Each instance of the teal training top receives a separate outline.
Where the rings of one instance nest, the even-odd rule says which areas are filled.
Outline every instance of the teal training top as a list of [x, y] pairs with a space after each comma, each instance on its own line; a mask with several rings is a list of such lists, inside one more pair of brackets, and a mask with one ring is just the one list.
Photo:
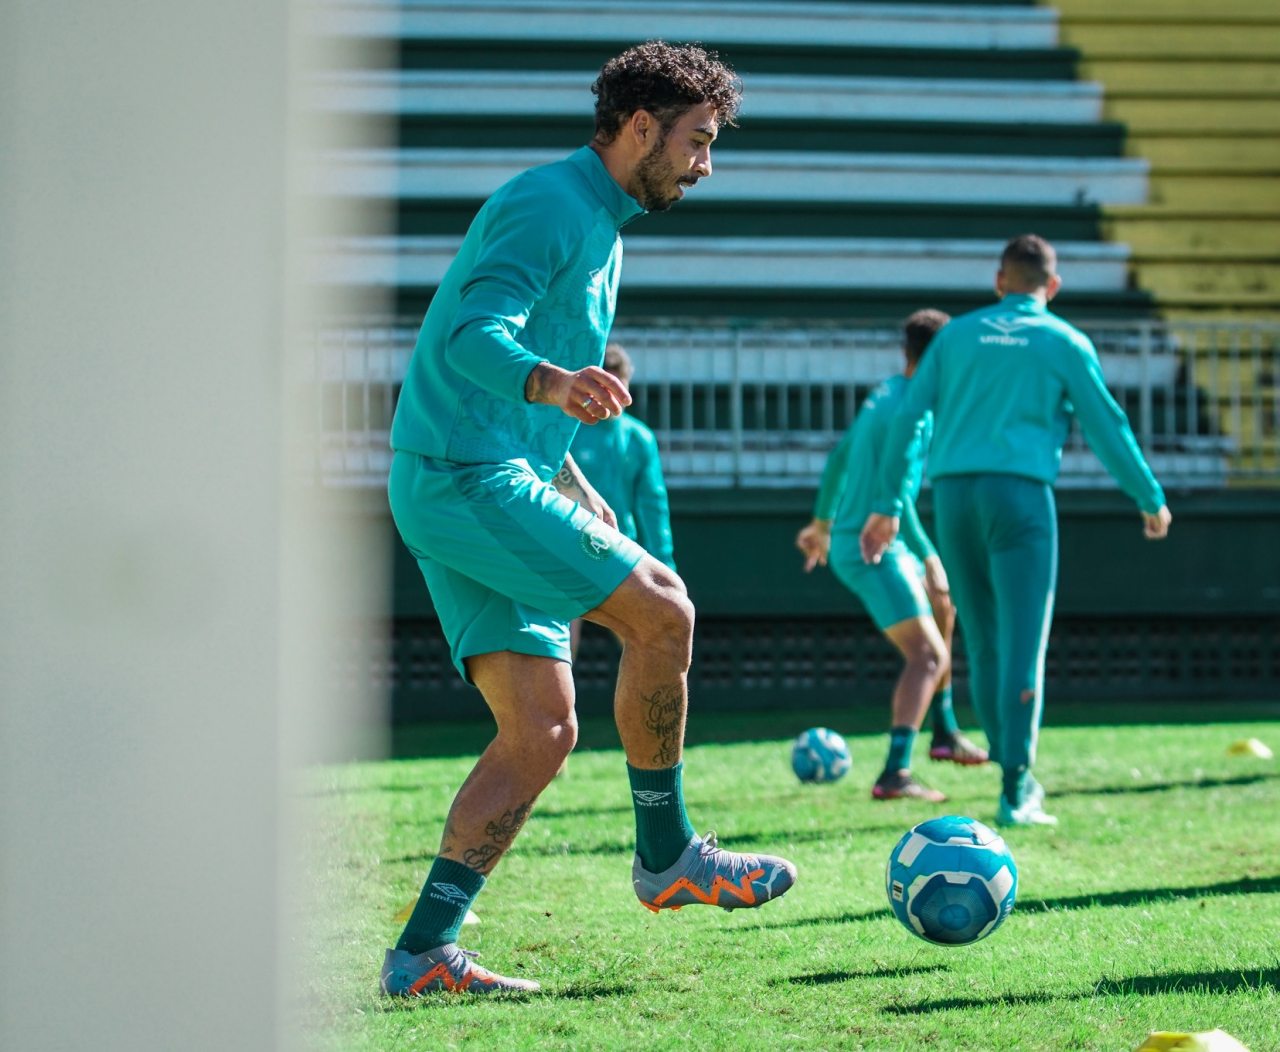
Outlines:
[[1096, 351], [1088, 337], [1050, 312], [1036, 296], [1012, 293], [996, 304], [955, 318], [936, 334], [912, 379], [886, 441], [874, 511], [894, 516], [901, 513], [900, 485], [912, 466], [910, 450], [917, 421], [930, 409], [934, 414], [934, 435], [928, 466], [930, 479], [971, 474], [1012, 474], [1051, 484], [1056, 480], [1072, 414], [1079, 420], [1086, 440], [1123, 490], [1147, 513], [1155, 513], [1166, 501], [1140, 450], [1125, 415], [1106, 388]]
[[487, 463], [524, 458], [541, 478], [548, 481], [561, 466], [579, 423], [556, 406], [527, 403], [524, 386], [532, 368], [544, 360], [571, 371], [602, 363], [607, 336], [612, 326], [622, 258], [621, 227], [644, 210], [609, 174], [594, 150], [584, 146], [564, 160], [522, 172], [496, 191], [477, 214], [433, 298], [421, 328], [391, 426], [391, 448], [458, 463]]
[[571, 448], [572, 456], [588, 480], [615, 513], [620, 531], [635, 540], [653, 556], [674, 570], [673, 545], [670, 525], [668, 496], [661, 467], [657, 441], [651, 430], [637, 418], [624, 415], [579, 428]]
[[[833, 519], [832, 534], [849, 534], [856, 552], [858, 535], [873, 505], [879, 480], [879, 467], [887, 433], [894, 420], [909, 382], [904, 375], [896, 375], [879, 384], [863, 402], [850, 426], [826, 462], [814, 508], [814, 519]], [[923, 560], [937, 554], [919, 520], [915, 502], [921, 483], [924, 455], [928, 448], [932, 423], [931, 414], [924, 415], [907, 452], [912, 464], [899, 490], [901, 505], [901, 537], [907, 547]]]

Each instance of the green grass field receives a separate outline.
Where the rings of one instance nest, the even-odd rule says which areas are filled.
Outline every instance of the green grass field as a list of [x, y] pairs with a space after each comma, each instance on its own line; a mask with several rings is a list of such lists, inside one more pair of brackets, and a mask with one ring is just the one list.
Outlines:
[[[477, 902], [481, 925], [463, 928], [463, 941], [496, 970], [538, 978], [545, 993], [529, 1000], [389, 1002], [376, 994], [380, 957], [400, 932], [394, 915], [415, 897], [438, 842], [447, 805], [488, 731], [471, 724], [406, 731], [394, 744], [399, 759], [329, 766], [314, 772], [307, 799], [315, 809], [304, 1014], [312, 1048], [329, 1050], [583, 1048], [1050, 1049], [1133, 1050], [1149, 1030], [1226, 1030], [1256, 1052], [1280, 1051], [1280, 761], [1226, 755], [1231, 742], [1255, 736], [1280, 751], [1280, 705], [1222, 705], [1062, 706], [1042, 735], [1037, 772], [1062, 823], [1057, 830], [1013, 830], [1006, 836], [1021, 871], [1017, 907], [1000, 931], [974, 946], [945, 949], [923, 943], [900, 927], [887, 908], [882, 878], [887, 854], [908, 826], [939, 813], [967, 814], [990, 823], [998, 790], [997, 771], [931, 764], [918, 744], [916, 770], [952, 797], [946, 805], [871, 801], [868, 790], [883, 758], [884, 737], [870, 729], [881, 713], [846, 718], [830, 711], [692, 717], [685, 780], [690, 815], [699, 830], [716, 829], [724, 846], [784, 853], [799, 865], [798, 885], [784, 898], [757, 911], [686, 910], [654, 916], [637, 905], [630, 887], [633, 822], [622, 758], [608, 724], [589, 720], [567, 774], [548, 787], [523, 833]], [[847, 733], [855, 760], [851, 775], [835, 785], [803, 786], [789, 772], [789, 738], [815, 723]]]

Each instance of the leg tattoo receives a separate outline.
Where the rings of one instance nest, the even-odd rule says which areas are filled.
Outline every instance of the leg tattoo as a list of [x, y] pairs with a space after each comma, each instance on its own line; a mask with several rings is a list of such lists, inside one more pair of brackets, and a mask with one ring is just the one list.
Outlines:
[[[479, 873], [484, 874], [491, 870], [513, 840], [528, 817], [534, 801], [529, 800], [506, 812], [500, 818], [487, 822], [485, 832], [491, 841], [461, 850], [462, 863]], [[446, 825], [445, 841], [451, 846], [456, 837], [451, 822]]]
[[679, 687], [671, 686], [661, 688], [643, 699], [648, 706], [644, 727], [656, 740], [657, 750], [651, 761], [661, 767], [674, 766], [679, 760], [683, 737], [684, 707], [684, 693]]

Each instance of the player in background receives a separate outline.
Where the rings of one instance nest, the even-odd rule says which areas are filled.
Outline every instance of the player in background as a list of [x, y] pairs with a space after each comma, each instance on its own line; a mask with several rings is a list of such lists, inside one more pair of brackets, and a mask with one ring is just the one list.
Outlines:
[[[577, 432], [569, 452], [582, 472], [616, 516], [618, 529], [674, 572], [675, 566], [668, 497], [655, 436], [645, 424], [624, 410], [618, 415]], [[628, 391], [634, 374], [634, 362], [621, 343], [611, 342], [606, 346], [603, 368], [618, 379]], [[576, 658], [582, 619], [575, 619], [570, 625], [573, 654]]]
[[1107, 390], [1091, 340], [1046, 308], [1061, 286], [1052, 245], [1035, 235], [1022, 235], [1005, 245], [994, 284], [1001, 301], [955, 319], [939, 332], [911, 382], [886, 439], [876, 503], [861, 533], [862, 554], [869, 564], [881, 561], [898, 531], [903, 510], [900, 487], [912, 468], [911, 447], [921, 418], [933, 411], [934, 437], [929, 460], [938, 544], [948, 570], [969, 657], [972, 694], [994, 760], [1002, 765], [1003, 780], [996, 818], [1003, 825], [1054, 825], [1057, 819], [1044, 811], [1044, 792], [1031, 773], [1043, 706], [1044, 666], [1057, 574], [1057, 526], [1053, 487], [1073, 414], [1099, 459], [1139, 508], [1147, 538], [1165, 538], [1171, 519], [1162, 490], [1146, 464], [1123, 412]]
[[421, 568], [460, 674], [478, 687], [494, 716], [498, 731], [453, 800], [421, 897], [381, 972], [384, 993], [532, 991], [538, 984], [481, 969], [456, 943], [463, 917], [576, 740], [568, 623], [579, 615], [606, 626], [623, 641], [614, 712], [632, 791], [638, 841], [631, 875], [635, 894], [650, 911], [701, 903], [731, 908], [757, 906], [791, 888], [796, 869], [784, 859], [728, 852], [692, 830], [682, 795], [682, 755], [694, 611], [680, 577], [617, 530], [615, 517], [567, 452], [579, 426], [617, 417], [631, 400], [622, 382], [600, 367], [613, 317], [622, 256], [621, 227], [646, 211], [665, 210], [711, 171], [711, 146], [722, 126], [734, 124], [741, 90], [733, 71], [700, 47], [649, 41], [607, 62], [595, 82], [596, 124], [592, 142], [560, 161], [521, 173], [493, 194], [479, 212], [427, 310], [393, 420], [389, 500], [397, 528]]
[[932, 337], [950, 318], [938, 310], [920, 310], [903, 322], [904, 371], [879, 384], [862, 404], [848, 430], [827, 461], [815, 503], [813, 520], [797, 534], [796, 545], [806, 557], [805, 572], [830, 561], [834, 573], [862, 602], [878, 628], [902, 654], [905, 664], [892, 694], [890, 742], [885, 766], [871, 790], [874, 799], [912, 798], [941, 803], [947, 797], [915, 780], [909, 769], [914, 742], [932, 698], [933, 713], [932, 757], [964, 764], [985, 764], [988, 754], [960, 733], [952, 705], [950, 643], [955, 620], [945, 568], [918, 517], [915, 504], [932, 428], [932, 418], [926, 414], [910, 447], [911, 468], [900, 489], [902, 534], [892, 542], [879, 562], [870, 566], [861, 559], [858, 534], [872, 507], [886, 432]]

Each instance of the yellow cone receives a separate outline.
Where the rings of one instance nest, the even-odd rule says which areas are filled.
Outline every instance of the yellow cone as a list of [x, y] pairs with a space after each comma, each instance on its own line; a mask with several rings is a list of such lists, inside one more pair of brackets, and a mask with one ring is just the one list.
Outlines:
[[1194, 1033], [1152, 1032], [1134, 1052], [1250, 1052], [1247, 1048], [1233, 1037], [1219, 1029], [1213, 1031]]
[[1251, 756], [1263, 759], [1273, 759], [1273, 752], [1267, 745], [1257, 738], [1251, 738], [1232, 743], [1228, 748], [1228, 755], [1237, 756]]
[[[403, 924], [407, 922], [417, 904], [417, 898], [409, 903], [400, 911], [396, 915], [394, 919], [396, 923]], [[476, 924], [480, 923], [478, 916], [469, 909], [463, 921], [463, 925]]]

